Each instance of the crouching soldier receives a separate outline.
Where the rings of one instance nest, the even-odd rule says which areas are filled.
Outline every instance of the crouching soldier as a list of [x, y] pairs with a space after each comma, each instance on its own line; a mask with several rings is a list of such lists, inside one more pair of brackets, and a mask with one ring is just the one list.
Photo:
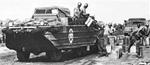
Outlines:
[[82, 3], [80, 2], [78, 2], [77, 6], [78, 7], [74, 9], [74, 14], [73, 18], [76, 19], [81, 17], [81, 9], [80, 9], [82, 5]]
[[87, 17], [90, 15], [88, 14], [87, 14], [86, 10], [88, 6], [88, 4], [86, 2], [81, 12], [82, 14], [81, 13], [82, 17], [88, 18]]

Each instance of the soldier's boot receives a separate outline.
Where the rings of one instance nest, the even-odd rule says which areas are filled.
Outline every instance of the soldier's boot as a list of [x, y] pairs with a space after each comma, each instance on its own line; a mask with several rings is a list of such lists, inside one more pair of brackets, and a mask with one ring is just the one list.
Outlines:
[[142, 48], [138, 47], [140, 48], [137, 48], [137, 52], [136, 50], [137, 56], [138, 58], [142, 58], [143, 57]]

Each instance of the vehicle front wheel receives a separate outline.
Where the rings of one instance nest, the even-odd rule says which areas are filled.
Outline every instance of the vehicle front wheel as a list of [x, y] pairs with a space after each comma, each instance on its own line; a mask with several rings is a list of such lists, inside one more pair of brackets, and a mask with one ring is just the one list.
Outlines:
[[17, 57], [19, 61], [24, 62], [29, 60], [30, 53], [29, 52], [17, 51]]
[[60, 61], [62, 59], [62, 55], [61, 51], [55, 51], [51, 52], [46, 52], [46, 55], [53, 61]]

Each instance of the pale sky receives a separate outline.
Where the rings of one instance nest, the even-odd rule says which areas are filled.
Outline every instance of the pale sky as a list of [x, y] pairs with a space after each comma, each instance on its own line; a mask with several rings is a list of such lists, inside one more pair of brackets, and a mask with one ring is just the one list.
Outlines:
[[4, 20], [8, 18], [13, 19], [21, 19], [30, 18], [32, 15], [34, 11], [34, 8], [39, 7], [59, 6], [60, 6], [69, 8], [72, 14], [73, 14], [73, 8], [77, 6], [77, 2], [88, 3], [89, 5], [87, 12], [94, 16], [95, 16], [98, 21], [102, 21], [106, 23], [110, 22], [115, 23], [124, 22], [122, 21], [131, 17], [133, 18], [136, 17], [142, 17], [148, 19], [150, 19], [150, 1], [148, 0], [0, 0], [0, 19]]

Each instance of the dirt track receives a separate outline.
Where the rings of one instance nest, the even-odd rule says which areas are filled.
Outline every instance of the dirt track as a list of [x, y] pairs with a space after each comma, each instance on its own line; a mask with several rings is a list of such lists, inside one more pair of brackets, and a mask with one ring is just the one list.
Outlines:
[[32, 54], [30, 56], [31, 60], [30, 58], [29, 62], [21, 62], [17, 61], [18, 59], [16, 57], [16, 52], [14, 51], [10, 51], [8, 50], [2, 53], [0, 53], [0, 65], [82, 65], [87, 64], [85, 65], [90, 64], [89, 61], [89, 60], [94, 58], [98, 56], [98, 54], [93, 54], [82, 57], [77, 57], [76, 55], [69, 53], [64, 53], [63, 56], [64, 56], [62, 60], [63, 61], [58, 62], [54, 62], [48, 59], [45, 55], [45, 53], [41, 53], [40, 55], [36, 56]]
[[63, 54], [64, 56], [62, 60], [63, 61], [58, 62], [54, 62], [48, 59], [45, 55], [45, 53], [41, 53], [40, 55], [36, 56], [32, 54], [30, 56], [31, 60], [30, 58], [29, 62], [21, 62], [17, 61], [18, 59], [17, 60], [15, 51], [11, 51], [7, 49], [3, 51], [3, 54], [1, 51], [0, 56], [0, 65], [133, 65], [131, 64], [136, 65], [142, 61], [143, 63], [143, 61], [146, 62], [144, 61], [148, 62], [150, 59], [148, 58], [139, 59], [133, 54], [128, 54], [124, 55], [121, 59], [116, 59], [112, 58], [109, 56], [110, 57], [101, 56], [98, 54], [90, 54], [82, 57], [78, 57], [75, 55], [71, 53], [65, 53]]

